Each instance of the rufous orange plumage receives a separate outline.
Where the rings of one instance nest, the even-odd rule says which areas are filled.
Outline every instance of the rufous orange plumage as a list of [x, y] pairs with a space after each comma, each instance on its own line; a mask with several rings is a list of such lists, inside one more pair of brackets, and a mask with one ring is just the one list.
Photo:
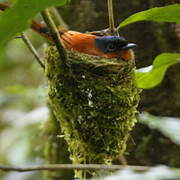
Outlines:
[[71, 49], [82, 53], [99, 56], [106, 58], [121, 58], [127, 60], [134, 60], [134, 54], [131, 48], [136, 46], [135, 44], [131, 43], [127, 43], [127, 42], [124, 38], [117, 36], [106, 36], [98, 37], [98, 36], [86, 33], [82, 33], [74, 31], [68, 31], [61, 34], [61, 37], [65, 46], [67, 49]]

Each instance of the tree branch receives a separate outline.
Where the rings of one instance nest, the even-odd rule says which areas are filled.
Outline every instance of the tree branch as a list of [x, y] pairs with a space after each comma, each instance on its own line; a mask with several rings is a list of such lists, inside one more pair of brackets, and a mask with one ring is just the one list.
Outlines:
[[23, 40], [27, 46], [34, 56], [40, 66], [44, 69], [45, 69], [45, 67], [41, 58], [38, 53], [29, 39], [25, 33], [22, 33], [21, 36]]
[[46, 23], [48, 27], [52, 37], [56, 46], [63, 64], [65, 64], [67, 60], [67, 57], [66, 52], [64, 48], [63, 44], [61, 40], [60, 35], [53, 20], [52, 19], [48, 10], [47, 8], [45, 11], [44, 9], [41, 13], [43, 17], [43, 18]]
[[125, 168], [129, 168], [135, 171], [140, 171], [140, 172], [148, 170], [151, 167], [141, 166], [132, 166], [114, 165], [109, 165], [91, 164], [79, 164], [75, 165], [71, 164], [51, 164], [47, 165], [40, 165], [28, 166], [24, 167], [14, 166], [0, 165], [0, 170], [5, 171], [15, 171], [19, 172], [32, 171], [41, 171], [48, 170], [53, 171], [66, 169], [87, 170], [119, 170]]

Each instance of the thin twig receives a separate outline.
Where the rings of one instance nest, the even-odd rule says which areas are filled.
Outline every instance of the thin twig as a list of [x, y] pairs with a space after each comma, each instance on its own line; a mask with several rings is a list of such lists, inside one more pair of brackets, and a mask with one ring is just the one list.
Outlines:
[[51, 17], [50, 13], [49, 12], [47, 8], [45, 11], [44, 9], [41, 13], [43, 17], [43, 18], [46, 23], [48, 27], [52, 37], [59, 53], [60, 57], [61, 60], [63, 64], [65, 64], [67, 59], [66, 51], [65, 50], [63, 46], [63, 44], [60, 37], [59, 33], [54, 22]]
[[109, 165], [91, 164], [79, 164], [75, 165], [71, 164], [52, 164], [50, 165], [38, 165], [22, 167], [16, 166], [0, 165], [0, 170], [5, 171], [16, 171], [20, 172], [31, 171], [38, 171], [49, 170], [51, 171], [67, 169], [86, 170], [119, 170], [125, 168], [129, 168], [135, 171], [140, 171], [140, 172], [148, 170], [151, 167], [141, 166], [132, 166], [114, 165]]
[[107, 2], [108, 6], [108, 10], [109, 22], [109, 30], [111, 35], [119, 36], [118, 29], [115, 28], [114, 21], [113, 5], [113, 0], [107, 0], [108, 4]]
[[54, 17], [55, 17], [59, 24], [63, 29], [68, 30], [69, 28], [69, 27], [65, 22], [61, 15], [57, 9], [58, 8], [53, 7], [49, 9], [51, 10], [50, 11]]
[[91, 34], [99, 36], [106, 36], [111, 35], [110, 29], [108, 28], [106, 28], [106, 29], [94, 31], [89, 31], [91, 32], [87, 31], [88, 34]]
[[114, 34], [115, 32], [114, 18], [113, 9], [113, 4], [112, 0], [107, 0], [108, 2], [108, 9], [109, 23], [109, 28], [111, 33]]
[[25, 33], [22, 33], [21, 36], [23, 40], [27, 46], [34, 56], [40, 66], [44, 69], [45, 69], [45, 67], [41, 58], [36, 50], [31, 42], [28, 37]]

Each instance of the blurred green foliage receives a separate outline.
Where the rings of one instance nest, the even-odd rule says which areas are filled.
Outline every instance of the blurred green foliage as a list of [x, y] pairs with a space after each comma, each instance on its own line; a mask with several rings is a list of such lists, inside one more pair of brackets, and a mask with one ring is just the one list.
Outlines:
[[174, 170], [166, 166], [158, 166], [156, 167], [150, 168], [145, 172], [140, 173], [132, 171], [131, 169], [126, 168], [122, 170], [121, 170], [113, 175], [111, 175], [100, 180], [179, 180], [180, 178], [180, 171], [178, 170]]
[[[44, 138], [42, 134], [42, 130], [43, 126], [42, 122], [48, 117], [46, 113], [42, 119], [43, 111], [38, 108], [46, 105], [46, 85], [44, 75], [42, 69], [40, 69], [38, 64], [29, 50], [21, 39], [14, 39], [9, 42], [5, 48], [5, 52], [0, 58], [0, 148], [0, 163], [11, 164], [21, 164], [38, 163], [42, 162], [41, 158], [42, 154], [41, 148], [43, 148], [42, 138]], [[34, 33], [30, 29], [27, 33], [33, 43], [40, 54], [42, 55], [44, 50], [42, 45], [43, 39]], [[30, 175], [27, 174], [27, 178], [40, 180], [41, 176], [42, 178], [41, 173], [33, 173]], [[8, 177], [10, 179], [10, 174], [0, 173], [0, 179], [3, 179], [3, 175]], [[14, 173], [14, 180], [19, 177], [18, 173]]]
[[152, 129], [156, 129], [158, 130], [167, 137], [173, 142], [178, 145], [180, 145], [180, 118], [168, 117], [160, 117], [151, 115], [147, 113], [142, 113], [141, 115], [140, 113], [139, 120], [140, 122], [147, 125], [148, 126]]
[[31, 19], [41, 11], [46, 8], [54, 5], [55, 6], [61, 6], [68, 2], [67, 0], [50, 0], [52, 1], [46, 0], [41, 0], [41, 2], [34, 0], [28, 1], [30, 0], [16, 0], [11, 8], [5, 11], [0, 17], [0, 30], [1, 28], [0, 35], [0, 48], [4, 47], [5, 44], [13, 37], [17, 35], [17, 33], [20, 33], [29, 27], [31, 22]]

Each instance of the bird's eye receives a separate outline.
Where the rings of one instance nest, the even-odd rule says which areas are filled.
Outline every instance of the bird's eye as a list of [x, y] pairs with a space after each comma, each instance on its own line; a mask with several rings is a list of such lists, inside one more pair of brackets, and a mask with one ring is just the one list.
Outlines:
[[107, 50], [110, 52], [116, 51], [117, 48], [115, 44], [111, 43], [110, 42], [107, 46]]

